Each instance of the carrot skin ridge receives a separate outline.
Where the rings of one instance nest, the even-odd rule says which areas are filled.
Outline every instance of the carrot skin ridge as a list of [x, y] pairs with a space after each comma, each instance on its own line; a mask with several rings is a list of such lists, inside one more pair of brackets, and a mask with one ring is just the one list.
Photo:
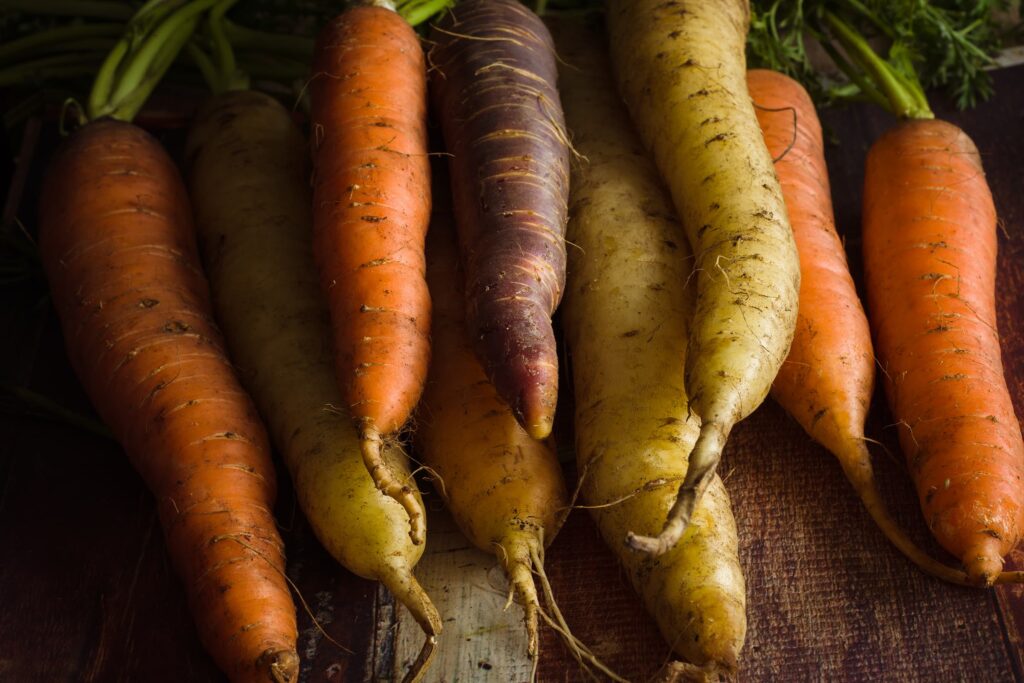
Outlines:
[[941, 545], [961, 560], [972, 583], [990, 585], [1001, 578], [1002, 558], [1019, 543], [1024, 525], [1024, 444], [1003, 374], [995, 315], [996, 214], [977, 149], [965, 133], [955, 126], [942, 121], [922, 120], [902, 123], [885, 133], [870, 149], [865, 172], [863, 243], [869, 310], [878, 355], [886, 376], [885, 389], [927, 524]]
[[835, 228], [821, 127], [810, 97], [798, 82], [778, 72], [760, 69], [748, 71], [748, 86], [768, 149], [774, 160], [800, 256], [801, 270], [800, 303], [792, 347], [773, 384], [771, 394], [808, 434], [834, 454], [868, 512], [887, 538], [924, 572], [960, 585], [970, 584], [964, 573], [935, 560], [917, 547], [891, 516], [879, 492], [863, 430], [874, 388], [874, 359], [868, 322], [847, 265], [844, 247]]
[[81, 127], [56, 155], [44, 181], [40, 211], [40, 249], [71, 363], [99, 414], [110, 427], [155, 497], [170, 556], [184, 585], [201, 640], [222, 670], [234, 681], [266, 680], [295, 681], [298, 674], [295, 609], [285, 580], [283, 547], [271, 511], [276, 486], [267, 437], [249, 397], [239, 385], [212, 317], [207, 284], [199, 268], [190, 209], [184, 186], [172, 161], [152, 137], [133, 125], [104, 119]]
[[358, 5], [342, 13], [318, 35], [311, 86], [314, 172], [314, 254], [330, 310], [338, 381], [362, 435], [365, 462], [379, 489], [403, 504], [410, 517], [411, 536], [417, 544], [423, 541], [424, 521], [410, 489], [412, 484], [397, 477], [381, 455], [381, 440], [390, 438], [405, 424], [421, 394], [429, 360], [430, 299], [425, 280], [424, 243], [431, 206], [426, 124], [426, 66], [419, 40], [412, 28], [393, 10]]
[[527, 432], [538, 440], [550, 434], [557, 398], [557, 349], [550, 320], [561, 299], [565, 278], [565, 242], [569, 173], [569, 152], [562, 109], [556, 87], [557, 71], [553, 43], [546, 27], [536, 15], [516, 0], [469, 0], [445, 15], [432, 31], [430, 52], [432, 101], [449, 151], [453, 199], [466, 280], [466, 317], [474, 348], [492, 382]]

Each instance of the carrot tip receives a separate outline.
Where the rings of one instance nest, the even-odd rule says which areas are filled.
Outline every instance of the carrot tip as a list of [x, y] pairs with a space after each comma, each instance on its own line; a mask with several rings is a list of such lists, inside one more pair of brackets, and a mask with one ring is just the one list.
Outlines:
[[626, 536], [626, 544], [634, 550], [646, 553], [655, 557], [664, 554], [675, 546], [684, 533], [689, 522], [689, 515], [679, 515], [669, 519], [661, 533], [656, 536], [645, 536], [630, 532]]
[[967, 576], [971, 583], [978, 586], [991, 587], [1002, 572], [1003, 560], [997, 551], [985, 546], [990, 544], [984, 544], [980, 547], [971, 548], [965, 555], [964, 565]]
[[278, 650], [268, 649], [262, 654], [257, 662], [258, 671], [266, 671], [269, 675], [269, 679], [275, 683], [294, 683], [298, 680], [299, 666], [299, 658], [295, 650]]
[[542, 440], [550, 436], [553, 428], [553, 417], [549, 415], [544, 415], [532, 420], [528, 420], [526, 424], [526, 430], [529, 436], [536, 440]]
[[437, 641], [436, 635], [428, 635], [425, 639], [420, 652], [417, 658], [410, 667], [403, 679], [402, 683], [417, 683], [422, 680], [426, 672], [435, 653]]

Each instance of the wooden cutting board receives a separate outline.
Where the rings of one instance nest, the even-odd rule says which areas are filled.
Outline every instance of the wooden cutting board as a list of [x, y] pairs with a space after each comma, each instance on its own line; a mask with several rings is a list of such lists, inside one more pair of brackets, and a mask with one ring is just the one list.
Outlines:
[[[1024, 587], [1007, 587], [986, 591], [949, 586], [924, 576], [885, 542], [862, 509], [830, 455], [812, 442], [770, 401], [734, 430], [720, 469], [733, 499], [747, 581], [750, 625], [739, 678], [744, 681], [1024, 681]], [[116, 445], [85, 432], [22, 415], [4, 414], [0, 419], [0, 681], [223, 681], [199, 645], [180, 589], [167, 561], [152, 501]], [[282, 472], [278, 517], [288, 548], [288, 572], [300, 596], [300, 650], [304, 682], [394, 681], [419, 643], [418, 629], [382, 589], [339, 568], [314, 540]], [[418, 572], [444, 613], [446, 633], [429, 681], [525, 681], [530, 673], [515, 605], [503, 613], [505, 587], [493, 559], [469, 547], [430, 493], [430, 547]], [[575, 511], [548, 552], [548, 571], [556, 597], [569, 625], [611, 668], [632, 681], [648, 680], [671, 655], [585, 513]], [[980, 148], [1002, 222], [997, 293], [1006, 373], [1018, 416], [1024, 412], [1024, 65], [995, 72], [995, 98], [968, 113], [939, 106], [936, 113], [964, 127]], [[21, 383], [83, 414], [91, 410], [66, 362], [58, 327], [47, 302], [38, 305], [23, 289], [0, 292], [0, 378]], [[868, 106], [823, 112], [826, 134], [839, 142], [827, 148], [838, 225], [856, 278], [860, 276], [860, 201], [864, 154], [892, 119]], [[928, 550], [944, 558], [925, 530], [883, 402], [877, 397], [867, 432], [885, 445], [875, 449], [877, 467], [895, 515]], [[27, 129], [4, 211], [33, 226], [39, 176], [53, 143], [52, 125]], [[589, 680], [553, 631], [544, 630], [540, 681]], [[567, 406], [561, 407], [561, 442], [571, 444]], [[168, 146], [180, 145], [180, 128], [163, 130]], [[1024, 551], [1015, 551], [1010, 564], [1024, 569]]]

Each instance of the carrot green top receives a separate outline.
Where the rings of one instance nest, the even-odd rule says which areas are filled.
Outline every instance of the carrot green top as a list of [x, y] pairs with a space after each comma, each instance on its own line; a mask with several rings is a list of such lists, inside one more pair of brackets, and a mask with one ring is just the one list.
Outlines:
[[202, 15], [216, 5], [230, 4], [230, 0], [148, 0], [130, 19], [121, 38], [108, 55], [95, 78], [86, 109], [87, 119], [92, 120], [108, 117], [124, 121], [132, 120], [195, 30]]
[[[992, 55], [1000, 44], [1002, 33], [992, 13], [1000, 0], [770, 0], [751, 0], [751, 17], [747, 48], [749, 65], [781, 71], [800, 81], [820, 103], [836, 100], [869, 100], [906, 119], [928, 116], [923, 94], [925, 88], [944, 88], [961, 109], [969, 107], [991, 95], [991, 79], [985, 68], [994, 64]], [[816, 38], [847, 77], [837, 79], [811, 60], [805, 41], [808, 37]], [[867, 38], [881, 38], [887, 47], [884, 59], [868, 46]]]
[[901, 119], [930, 119], [934, 118], [920, 81], [909, 59], [900, 64], [882, 59], [871, 47], [863, 35], [831, 11], [825, 11], [824, 19], [828, 29], [843, 48], [850, 60], [845, 58], [825, 40], [822, 44], [836, 63], [866, 96]]

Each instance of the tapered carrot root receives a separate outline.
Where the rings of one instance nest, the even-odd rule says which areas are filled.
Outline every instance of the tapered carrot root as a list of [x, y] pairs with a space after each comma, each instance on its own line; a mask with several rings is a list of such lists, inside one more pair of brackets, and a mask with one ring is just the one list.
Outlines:
[[543, 557], [544, 547], [554, 539], [569, 503], [560, 467], [550, 443], [536, 441], [525, 432], [487, 378], [470, 345], [467, 334], [454, 228], [449, 212], [437, 211], [428, 238], [428, 277], [434, 302], [433, 359], [424, 395], [417, 414], [416, 442], [423, 461], [438, 476], [437, 486], [461, 531], [480, 549], [498, 556], [523, 607], [530, 656], [538, 654], [540, 603], [533, 573], [544, 572], [535, 560]]
[[[266, 419], [274, 443], [290, 471], [299, 504], [320, 542], [341, 565], [364, 578], [381, 581], [426, 631], [423, 654], [409, 673], [413, 677], [423, 672], [442, 626], [440, 616], [412, 573], [425, 547], [413, 544], [408, 532], [408, 516], [398, 502], [378, 491], [364, 465], [357, 430], [344, 406], [334, 375], [326, 310], [313, 264], [311, 241], [312, 210], [308, 180], [308, 156], [304, 139], [289, 110], [266, 94], [235, 90], [212, 98], [196, 115], [186, 143], [190, 189], [217, 316], [235, 362], [246, 371], [241, 376]], [[382, 453], [390, 470], [410, 478], [408, 458], [398, 445], [388, 444]]]
[[557, 400], [558, 354], [550, 319], [561, 298], [565, 275], [565, 230], [569, 167], [569, 153], [556, 83], [558, 70], [549, 33], [539, 18], [517, 0], [471, 0], [461, 3], [433, 28], [430, 56], [433, 102], [451, 158], [452, 187], [461, 253], [465, 268], [466, 320], [475, 351], [498, 392], [530, 435], [540, 440], [551, 432]]
[[663, 530], [656, 536], [630, 538], [633, 547], [660, 555], [680, 538], [695, 507], [711, 481], [732, 427], [760, 406], [788, 352], [795, 326], [800, 275], [798, 258], [782, 195], [747, 92], [744, 48], [750, 8], [745, 0], [676, 0], [610, 0], [607, 23], [618, 85], [638, 130], [668, 186], [694, 252], [694, 276], [698, 295], [686, 363], [686, 387], [691, 409], [701, 420], [700, 435], [689, 459], [689, 466]]
[[806, 432], [836, 456], [846, 475], [874, 521], [893, 544], [924, 571], [954, 583], [968, 584], [966, 574], [933, 559], [917, 547], [891, 516], [879, 492], [863, 430], [874, 387], [874, 360], [868, 323], [846, 263], [845, 251], [835, 228], [820, 124], [810, 97], [799, 83], [780, 73], [767, 70], [748, 71], [748, 87], [766, 143], [775, 163], [800, 256], [801, 270], [800, 303], [792, 349], [773, 383], [771, 395], [799, 422]]
[[394, 473], [382, 457], [382, 444], [404, 425], [421, 395], [429, 358], [430, 299], [425, 280], [423, 246], [430, 213], [430, 191], [426, 125], [426, 68], [422, 50], [414, 30], [394, 10], [358, 5], [338, 16], [318, 37], [311, 87], [314, 160], [314, 251], [330, 310], [338, 380], [361, 433], [364, 462], [379, 489], [400, 502], [409, 514], [413, 542], [423, 542], [424, 521], [409, 480]]
[[1020, 541], [1024, 527], [1024, 444], [1004, 378], [995, 315], [996, 214], [976, 147], [961, 129], [939, 120], [914, 120], [891, 129], [872, 146], [867, 159], [864, 201], [864, 256], [869, 305], [878, 354], [885, 373], [885, 387], [927, 523], [938, 541], [962, 562], [971, 581], [984, 585], [999, 581], [1004, 556]]
[[40, 208], [40, 249], [72, 365], [102, 418], [110, 427], [155, 496], [171, 559], [182, 579], [201, 640], [232, 681], [296, 681], [298, 673], [295, 610], [284, 577], [283, 545], [270, 510], [276, 491], [265, 431], [251, 402], [237, 382], [212, 319], [207, 284], [199, 268], [189, 204], [175, 166], [153, 137], [130, 124], [107, 120], [88, 124], [75, 133], [56, 156], [45, 181]]

